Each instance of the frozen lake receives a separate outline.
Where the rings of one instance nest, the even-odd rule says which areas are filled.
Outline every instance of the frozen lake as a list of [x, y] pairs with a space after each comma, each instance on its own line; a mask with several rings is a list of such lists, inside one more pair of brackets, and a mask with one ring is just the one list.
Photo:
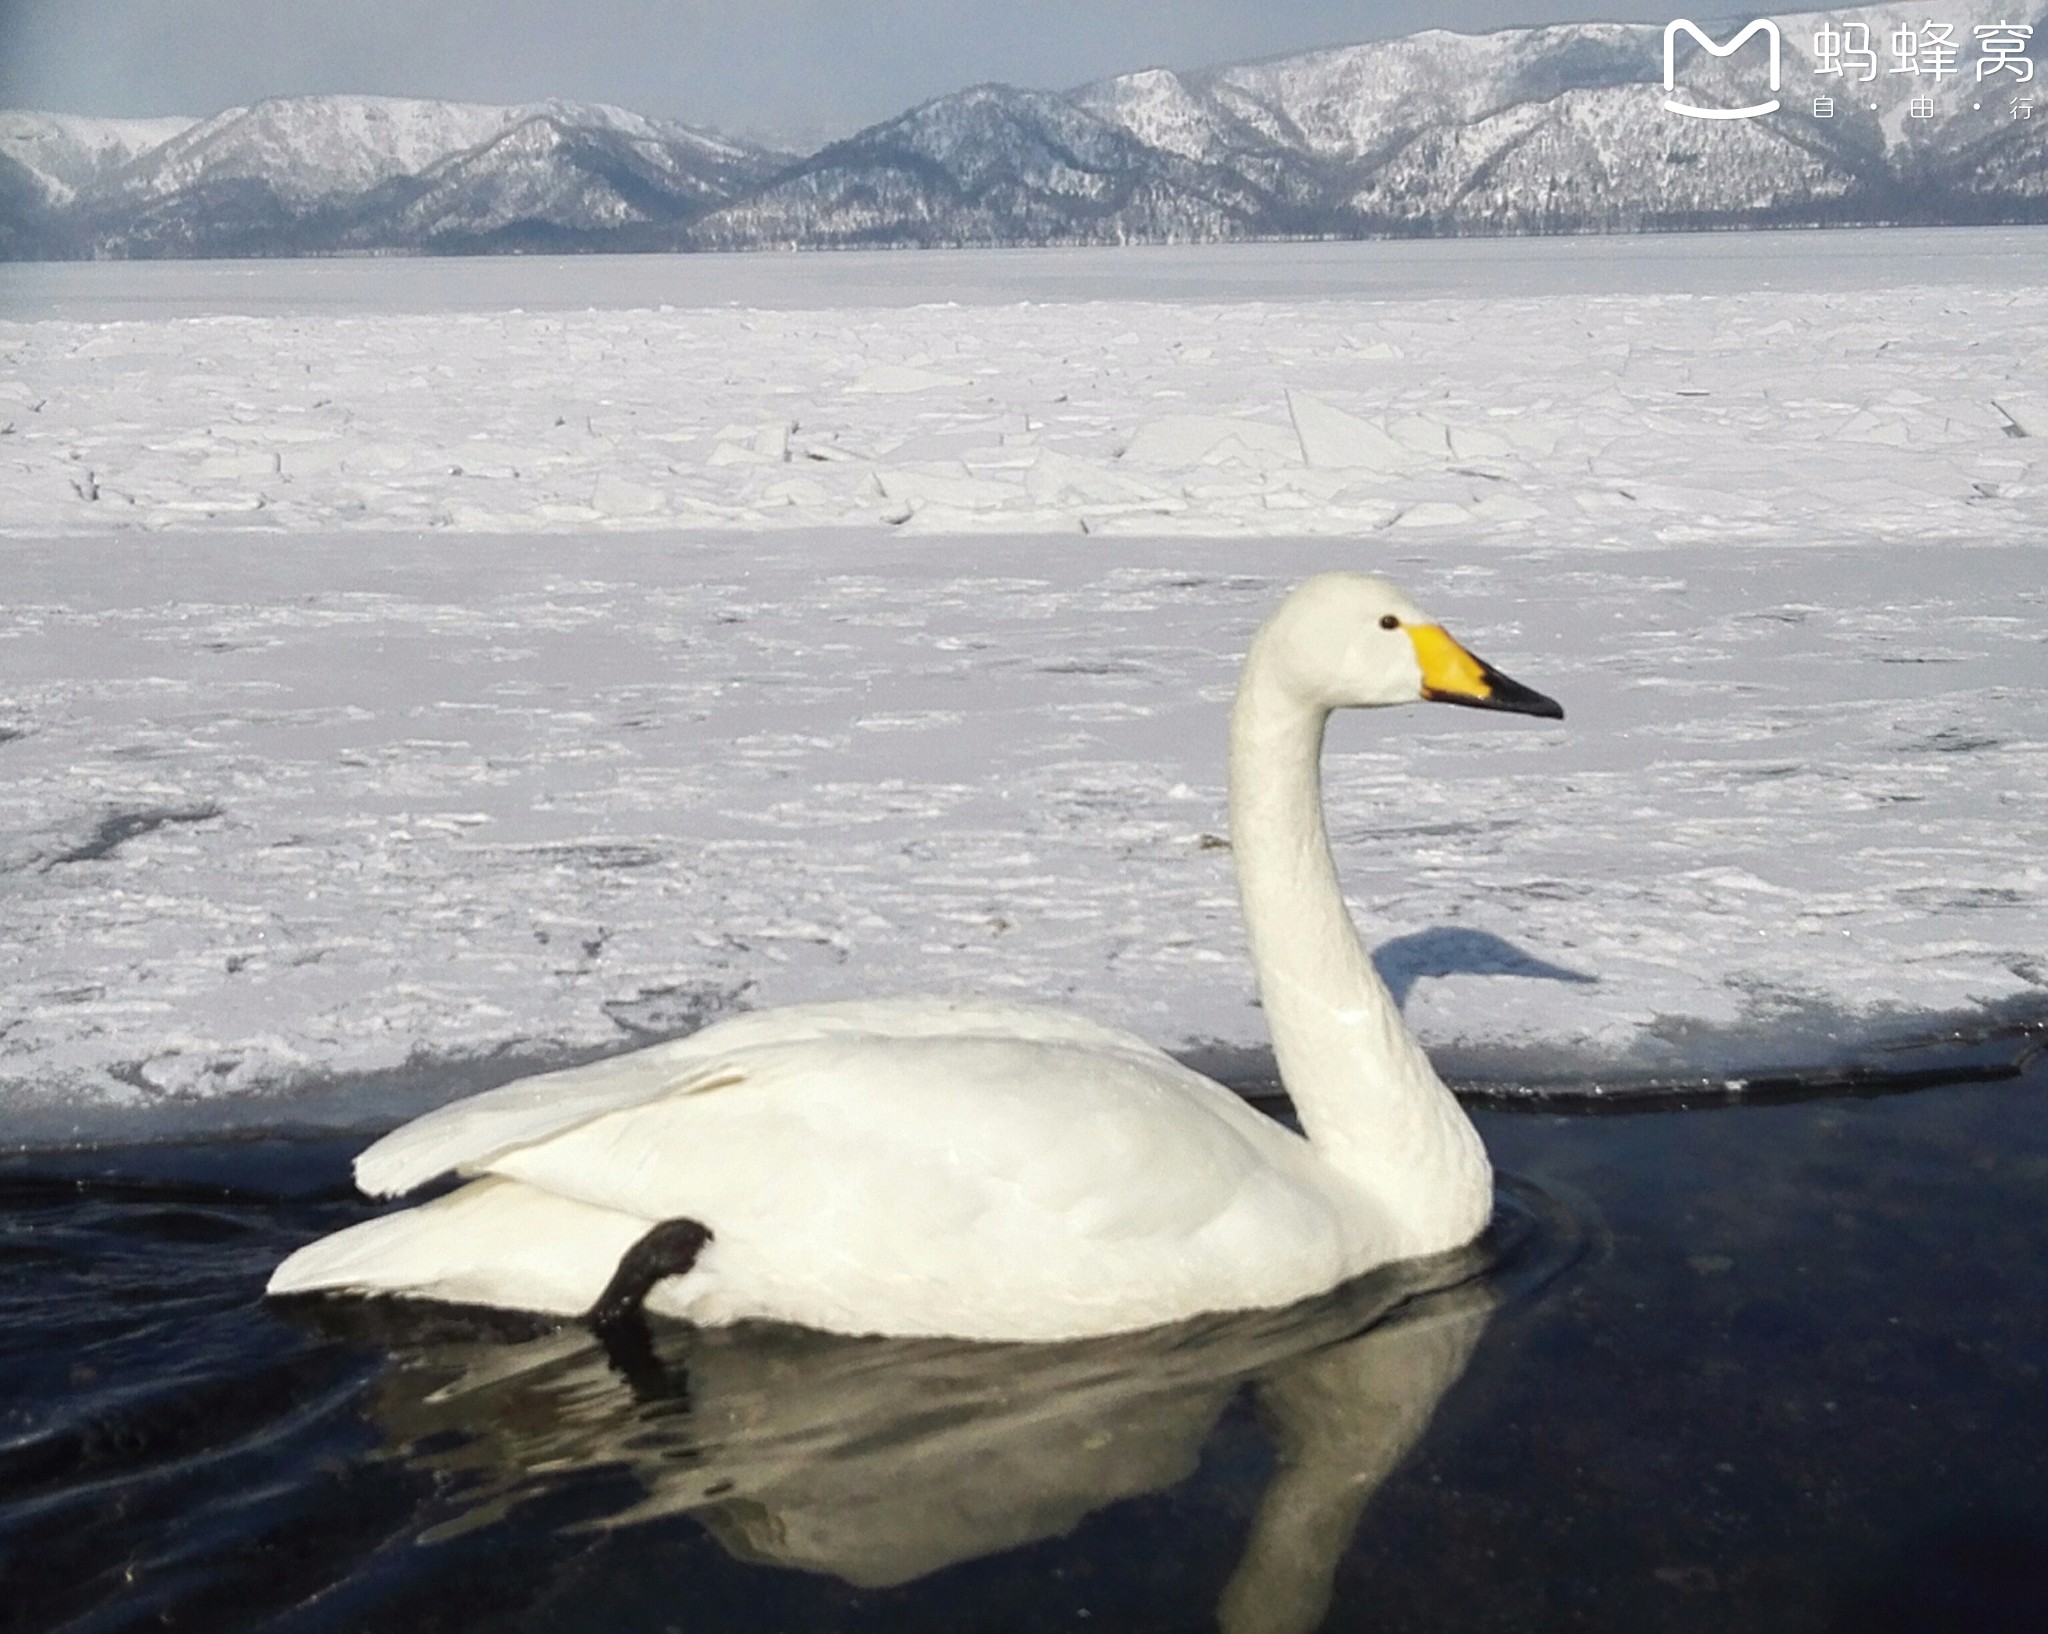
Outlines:
[[951, 303], [974, 306], [1109, 301], [1413, 300], [1436, 295], [1497, 296], [1527, 291], [1572, 295], [1705, 295], [1767, 290], [1844, 293], [1939, 282], [1991, 289], [2037, 288], [2048, 281], [2048, 229], [2024, 228], [1852, 230], [1632, 236], [937, 251], [703, 255], [0, 264], [0, 319], [99, 322], [203, 316], [286, 316], [721, 307], [790, 311]]
[[2048, 663], [2040, 550], [2048, 525], [2048, 233], [1992, 231], [932, 255], [0, 268], [0, 753], [1, 1089], [22, 1139], [250, 1121], [372, 1122], [484, 1073], [671, 1032], [718, 1006], [903, 990], [975, 990], [1070, 1003], [1175, 1046], [1259, 1044], [1222, 833], [1221, 724], [1237, 653], [1287, 582], [1326, 566], [1387, 571], [1508, 672], [1565, 700], [1562, 728], [1425, 711], [1341, 724], [1329, 763], [1336, 842], [1352, 897], [1417, 1026], [1453, 1069], [1499, 1081], [1699, 1077], [1812, 1065], [1891, 1037], [2037, 1011], [2048, 976]]

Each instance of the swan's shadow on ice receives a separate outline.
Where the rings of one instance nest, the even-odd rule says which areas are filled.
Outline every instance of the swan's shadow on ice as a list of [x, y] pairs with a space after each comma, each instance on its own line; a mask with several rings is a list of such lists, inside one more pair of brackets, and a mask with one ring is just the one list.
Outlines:
[[1489, 932], [1460, 927], [1440, 926], [1383, 941], [1372, 953], [1372, 960], [1398, 1006], [1404, 1006], [1417, 980], [1463, 974], [1515, 976], [1577, 984], [1597, 984], [1599, 977], [1546, 961]]
[[740, 1560], [828, 1573], [864, 1588], [900, 1584], [963, 1561], [1067, 1533], [1094, 1509], [1187, 1480], [1226, 1405], [1249, 1385], [1278, 1458], [1218, 1612], [1229, 1634], [1305, 1634], [1323, 1621], [1336, 1569], [1368, 1499], [1421, 1437], [1445, 1392], [1460, 1378], [1494, 1308], [1547, 1282], [1576, 1258], [1586, 1234], [1555, 1201], [1508, 1181], [1494, 1226], [1471, 1250], [1374, 1272], [1322, 1298], [1281, 1310], [1210, 1317], [1127, 1336], [1039, 1345], [839, 1337], [760, 1324], [711, 1331], [661, 1324], [643, 1347], [608, 1345], [584, 1328], [390, 1301], [295, 1300], [301, 1319], [390, 1351], [368, 1407], [390, 1455], [433, 1475], [454, 1506], [422, 1535], [428, 1543], [490, 1523], [568, 1474], [627, 1475], [591, 1490], [633, 1494], [581, 1525], [606, 1528], [688, 1513]]

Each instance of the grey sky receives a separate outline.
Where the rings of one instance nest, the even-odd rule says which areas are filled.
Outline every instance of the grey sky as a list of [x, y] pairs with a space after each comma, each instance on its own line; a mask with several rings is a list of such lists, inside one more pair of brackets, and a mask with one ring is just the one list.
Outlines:
[[0, 105], [108, 115], [206, 114], [268, 95], [350, 91], [508, 103], [553, 95], [604, 102], [737, 131], [814, 141], [846, 132], [945, 92], [988, 79], [1055, 89], [1148, 65], [1199, 66], [1442, 26], [1470, 30], [1592, 16], [1666, 21], [1671, 5], [1551, 0], [1055, 0], [197, 0], [0, 0]]

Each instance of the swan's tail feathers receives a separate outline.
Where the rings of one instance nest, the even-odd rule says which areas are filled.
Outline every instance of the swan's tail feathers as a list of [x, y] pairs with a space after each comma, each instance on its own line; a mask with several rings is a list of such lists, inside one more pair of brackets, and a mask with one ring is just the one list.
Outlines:
[[298, 1249], [275, 1270], [265, 1291], [271, 1295], [329, 1292], [396, 1296], [574, 1316], [589, 1310], [609, 1288], [637, 1246], [661, 1230], [643, 1218], [575, 1201], [513, 1180], [489, 1176], [423, 1206], [365, 1221]]
[[637, 1319], [642, 1315], [645, 1298], [656, 1282], [668, 1277], [684, 1275], [693, 1268], [700, 1252], [713, 1236], [709, 1228], [690, 1218], [675, 1218], [657, 1224], [621, 1256], [612, 1277], [589, 1311], [587, 1320], [600, 1329]]

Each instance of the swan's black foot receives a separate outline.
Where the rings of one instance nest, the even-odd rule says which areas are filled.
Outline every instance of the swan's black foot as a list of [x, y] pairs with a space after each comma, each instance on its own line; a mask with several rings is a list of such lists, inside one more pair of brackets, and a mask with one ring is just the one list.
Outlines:
[[642, 1319], [644, 1299], [657, 1281], [688, 1272], [714, 1234], [701, 1223], [684, 1217], [657, 1223], [623, 1255], [614, 1274], [585, 1319], [600, 1331]]
[[672, 1375], [660, 1359], [645, 1319], [644, 1300], [656, 1281], [688, 1272], [713, 1234], [705, 1225], [685, 1217], [657, 1223], [623, 1255], [611, 1279], [586, 1316], [612, 1364], [640, 1401], [688, 1401], [687, 1374]]

